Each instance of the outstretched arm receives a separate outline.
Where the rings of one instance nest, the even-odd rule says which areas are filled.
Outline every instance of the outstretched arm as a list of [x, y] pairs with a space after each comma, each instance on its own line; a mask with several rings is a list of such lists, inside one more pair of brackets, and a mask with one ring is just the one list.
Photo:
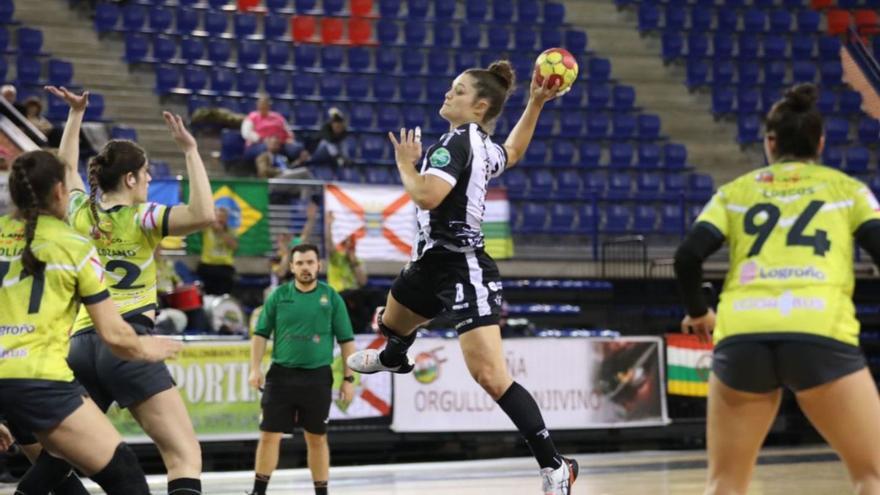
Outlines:
[[180, 116], [167, 112], [163, 112], [166, 123], [174, 139], [185, 155], [187, 171], [190, 184], [190, 195], [188, 204], [173, 207], [170, 212], [168, 232], [172, 235], [185, 235], [202, 229], [212, 224], [215, 220], [214, 206], [211, 187], [196, 141], [186, 128]]
[[77, 190], [85, 190], [85, 186], [78, 172], [80, 131], [88, 101], [89, 92], [85, 91], [82, 95], [76, 95], [64, 87], [45, 86], [45, 90], [51, 94], [67, 102], [70, 108], [59, 148], [59, 156], [66, 167], [66, 174], [65, 181], [68, 191]]
[[552, 86], [544, 86], [539, 84], [533, 79], [531, 83], [530, 96], [526, 107], [518, 122], [511, 131], [503, 146], [508, 154], [507, 168], [512, 167], [523, 157], [534, 133], [538, 119], [545, 103], [558, 96], [560, 83]]

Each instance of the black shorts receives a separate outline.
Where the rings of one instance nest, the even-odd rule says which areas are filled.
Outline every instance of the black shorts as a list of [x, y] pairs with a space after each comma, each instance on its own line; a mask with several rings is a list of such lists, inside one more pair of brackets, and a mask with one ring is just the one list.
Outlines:
[[262, 417], [259, 430], [266, 432], [292, 433], [296, 425], [300, 426], [307, 432], [320, 435], [326, 433], [332, 399], [332, 386], [333, 380], [332, 371], [329, 366], [313, 369], [287, 368], [274, 363], [267, 372], [264, 392], [261, 399]]
[[0, 379], [0, 412], [10, 424], [10, 429], [20, 444], [36, 443], [36, 440], [31, 433], [45, 431], [55, 427], [82, 405], [86, 390], [75, 380], [71, 382], [25, 379]]
[[430, 319], [444, 313], [459, 334], [481, 326], [494, 325], [499, 323], [503, 297], [499, 271], [493, 259], [482, 249], [469, 253], [460, 253], [434, 247], [425, 253], [419, 260], [408, 263], [394, 282], [391, 289], [392, 296], [404, 306], [417, 314]]
[[[139, 361], [127, 361], [115, 356], [94, 331], [86, 331], [74, 335], [70, 341], [70, 348], [67, 360], [77, 379], [102, 411], [107, 411], [114, 401], [122, 408], [127, 408], [175, 386], [174, 382], [165, 363], [151, 363]], [[151, 321], [146, 317], [127, 320], [138, 334], [152, 334]]]
[[860, 370], [867, 365], [861, 349], [835, 340], [812, 336], [801, 338], [789, 335], [785, 338], [737, 338], [724, 340], [713, 351], [712, 371], [724, 384], [736, 390], [755, 393], [766, 393], [784, 386], [796, 392], [819, 386]]

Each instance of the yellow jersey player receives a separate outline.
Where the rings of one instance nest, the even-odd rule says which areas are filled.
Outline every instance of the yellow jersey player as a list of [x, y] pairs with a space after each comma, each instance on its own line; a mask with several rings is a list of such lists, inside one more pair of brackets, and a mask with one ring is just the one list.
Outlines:
[[[35, 435], [52, 456], [43, 453], [40, 458], [50, 467], [60, 465], [63, 479], [71, 470], [59, 457], [67, 460], [93, 479], [109, 494], [148, 495], [149, 489], [135, 455], [75, 379], [65, 360], [69, 344], [69, 330], [80, 305], [94, 319], [97, 333], [111, 351], [127, 359], [142, 359], [157, 362], [174, 355], [181, 347], [180, 343], [148, 337], [140, 338], [115, 310], [104, 282], [104, 274], [93, 245], [63, 222], [68, 195], [65, 185], [65, 166], [53, 155], [42, 150], [22, 154], [15, 160], [10, 177], [11, 198], [16, 208], [15, 216], [0, 216], [0, 413], [12, 423]], [[15, 493], [23, 494], [47, 493], [39, 477], [30, 472], [21, 481]]]
[[[188, 204], [169, 207], [146, 201], [150, 176], [145, 151], [132, 141], [112, 140], [89, 163], [90, 195], [84, 192], [85, 187], [77, 171], [79, 130], [89, 95], [75, 95], [63, 88], [48, 87], [49, 91], [68, 102], [70, 109], [60, 148], [61, 159], [67, 164], [67, 186], [70, 193], [68, 221], [75, 230], [92, 239], [108, 278], [111, 297], [121, 315], [141, 334], [152, 333], [155, 318], [157, 277], [153, 251], [165, 235], [185, 235], [202, 229], [214, 222], [214, 208], [210, 184], [194, 138], [186, 129], [180, 117], [166, 112], [164, 118], [173, 138], [184, 153], [191, 190]], [[103, 411], [114, 402], [127, 409], [156, 444], [168, 470], [168, 493], [201, 493], [201, 451], [185, 406], [164, 363], [129, 362], [115, 358], [93, 332], [94, 325], [89, 315], [81, 310], [74, 325], [68, 361], [76, 376]]]
[[[681, 327], [706, 338], [714, 331], [715, 347], [709, 389], [707, 436], [709, 464], [707, 494], [746, 493], [758, 452], [777, 412], [784, 386], [792, 390], [806, 416], [843, 459], [859, 494], [880, 494], [880, 397], [858, 345], [859, 326], [852, 301], [854, 245], [858, 244], [880, 263], [880, 203], [863, 183], [817, 163], [824, 145], [822, 118], [816, 107], [818, 91], [814, 85], [799, 85], [787, 91], [768, 113], [764, 143], [770, 166], [746, 174], [720, 188], [705, 208], [675, 255], [675, 270], [688, 311]], [[730, 249], [730, 266], [718, 307], [718, 320], [701, 295], [702, 262], [726, 242]]]

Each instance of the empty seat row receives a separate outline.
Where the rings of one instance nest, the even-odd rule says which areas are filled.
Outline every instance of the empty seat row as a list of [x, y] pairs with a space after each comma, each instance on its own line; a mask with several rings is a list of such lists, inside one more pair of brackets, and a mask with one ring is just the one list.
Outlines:
[[782, 33], [793, 31], [807, 33], [819, 31], [821, 17], [819, 13], [808, 10], [801, 10], [793, 17], [788, 10], [776, 10], [769, 12], [754, 7], [743, 11], [731, 6], [718, 7], [669, 5], [663, 6], [650, 2], [646, 2], [639, 5], [638, 18], [639, 31], [653, 31], [659, 29], [680, 31], [684, 30], [759, 33], [771, 32]]
[[[778, 87], [770, 87], [760, 90], [753, 88], [740, 88], [717, 86], [712, 90], [712, 110], [714, 115], [723, 115], [735, 112], [741, 114], [766, 114], [770, 109], [782, 96], [782, 89]], [[862, 99], [859, 93], [852, 91], [839, 91], [821, 90], [817, 105], [821, 113], [826, 117], [838, 115], [860, 117]]]
[[[15, 65], [16, 71], [15, 80], [16, 84], [24, 86], [41, 86], [45, 84], [60, 86], [70, 86], [72, 82], [74, 69], [72, 63], [59, 59], [52, 58], [45, 62], [39, 58], [23, 55], [16, 57]], [[0, 80], [9, 80], [8, 73], [8, 66], [5, 58], [0, 57]]]
[[703, 58], [712, 57], [720, 61], [728, 61], [732, 58], [751, 61], [764, 59], [773, 60], [788, 58], [799, 60], [807, 60], [816, 57], [825, 60], [833, 60], [839, 58], [840, 43], [839, 39], [820, 35], [802, 34], [787, 36], [774, 34], [761, 36], [753, 35], [732, 35], [725, 33], [717, 33], [711, 36], [701, 32], [691, 32], [686, 35], [676, 32], [666, 32], [661, 37], [661, 52], [665, 61], [669, 62], [683, 57], [692, 58]]
[[634, 232], [649, 234], [683, 235], [687, 219], [680, 205], [669, 205], [659, 208], [652, 205], [642, 205], [635, 207], [619, 204], [604, 205], [597, 207], [590, 203], [579, 204], [557, 203], [548, 206], [540, 203], [532, 203], [518, 204], [512, 205], [512, 229], [515, 234], [589, 235]]
[[720, 61], [712, 63], [701, 60], [692, 60], [687, 62], [686, 73], [686, 85], [690, 88], [695, 88], [706, 85], [719, 86], [727, 86], [733, 84], [743, 87], [750, 88], [759, 86], [780, 87], [789, 85], [796, 82], [821, 82], [824, 87], [837, 87], [842, 85], [843, 69], [839, 60], [825, 61], [818, 64], [812, 62], [796, 61], [791, 64], [779, 61], [761, 63], [745, 62], [738, 64]]
[[693, 200], [705, 200], [712, 191], [712, 180], [707, 176], [693, 173], [689, 178], [679, 174], [664, 174], [650, 172], [633, 175], [625, 172], [611, 172], [607, 174], [593, 171], [585, 172], [572, 169], [564, 169], [560, 171], [541, 169], [528, 172], [523, 169], [513, 169], [506, 172], [501, 179], [506, 188], [511, 199], [523, 199], [535, 201], [558, 200], [575, 200], [585, 198], [598, 198], [606, 200], [640, 200], [647, 201], [678, 200], [685, 196]]

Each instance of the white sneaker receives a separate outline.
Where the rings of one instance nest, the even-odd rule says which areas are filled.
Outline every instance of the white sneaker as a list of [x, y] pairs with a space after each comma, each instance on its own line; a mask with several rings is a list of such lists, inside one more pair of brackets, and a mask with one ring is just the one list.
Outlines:
[[577, 478], [579, 466], [576, 460], [562, 457], [562, 464], [558, 469], [548, 468], [541, 469], [541, 474], [543, 482], [543, 493], [546, 495], [570, 495], [572, 486]]
[[410, 373], [415, 366], [407, 355], [407, 362], [395, 367], [388, 367], [383, 364], [379, 357], [381, 351], [374, 349], [365, 349], [367, 350], [358, 351], [351, 355], [347, 360], [348, 367], [357, 372], [363, 374], [372, 374], [384, 371], [402, 374]]

